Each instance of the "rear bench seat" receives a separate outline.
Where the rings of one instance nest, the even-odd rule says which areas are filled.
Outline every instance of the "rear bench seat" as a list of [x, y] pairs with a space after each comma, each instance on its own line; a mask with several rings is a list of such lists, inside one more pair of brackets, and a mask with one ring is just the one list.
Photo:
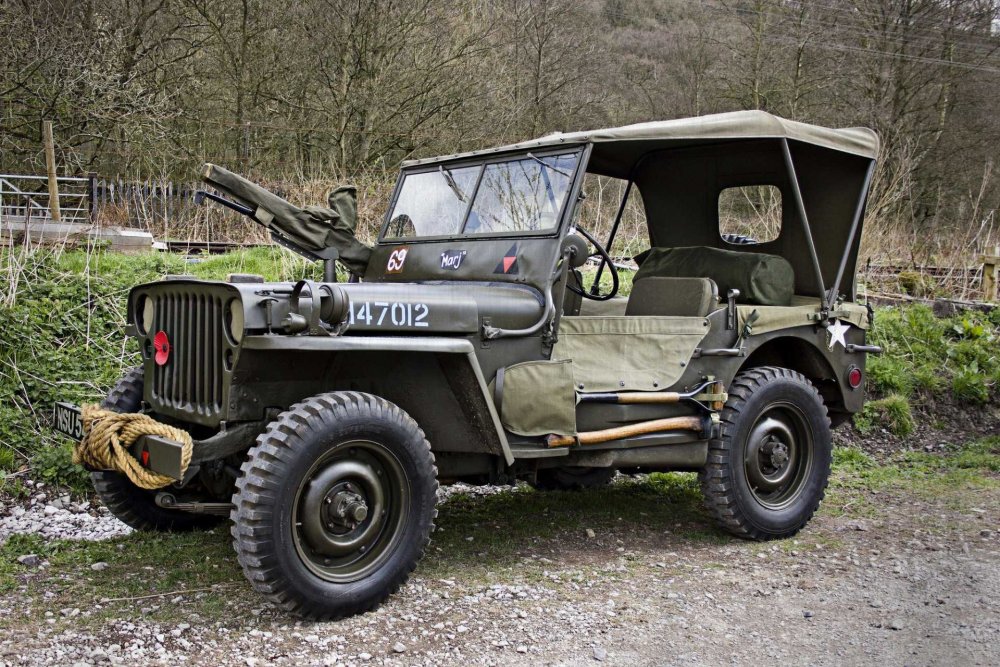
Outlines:
[[703, 317], [715, 309], [719, 301], [719, 294], [727, 294], [731, 288], [741, 291], [737, 301], [744, 304], [778, 306], [790, 306], [794, 289], [794, 272], [790, 264], [780, 256], [699, 246], [672, 248], [653, 248], [636, 258], [640, 265], [635, 277], [632, 292], [626, 307], [626, 315], [647, 316], [651, 315]]

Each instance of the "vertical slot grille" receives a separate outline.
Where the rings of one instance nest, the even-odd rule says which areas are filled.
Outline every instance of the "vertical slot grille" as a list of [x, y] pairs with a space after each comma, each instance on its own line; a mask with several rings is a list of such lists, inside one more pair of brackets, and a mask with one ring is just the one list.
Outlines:
[[224, 347], [223, 316], [224, 298], [219, 295], [179, 290], [170, 290], [155, 295], [154, 330], [166, 332], [171, 344], [171, 349], [167, 363], [162, 366], [153, 364], [152, 398], [159, 408], [168, 408], [174, 411], [192, 412], [205, 417], [217, 417], [222, 411]]

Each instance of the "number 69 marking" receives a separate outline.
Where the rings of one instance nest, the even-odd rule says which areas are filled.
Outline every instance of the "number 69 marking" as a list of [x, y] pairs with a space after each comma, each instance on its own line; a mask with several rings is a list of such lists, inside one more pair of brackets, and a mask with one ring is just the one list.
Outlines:
[[408, 247], [402, 247], [392, 251], [388, 259], [386, 268], [386, 272], [392, 274], [402, 272], [408, 252]]

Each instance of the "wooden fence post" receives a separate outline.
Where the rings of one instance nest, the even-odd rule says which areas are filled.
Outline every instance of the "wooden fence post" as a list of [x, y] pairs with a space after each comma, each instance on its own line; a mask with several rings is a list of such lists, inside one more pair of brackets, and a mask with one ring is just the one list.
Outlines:
[[88, 210], [91, 224], [95, 224], [97, 217], [98, 196], [97, 191], [97, 174], [91, 171], [88, 175]]
[[980, 258], [983, 264], [982, 279], [982, 286], [984, 294], [984, 300], [988, 302], [1000, 302], [1000, 295], [998, 295], [998, 287], [1000, 287], [1000, 246], [994, 246], [991, 254], [985, 254]]
[[61, 218], [60, 212], [58, 187], [55, 160], [53, 130], [51, 121], [43, 121], [43, 138], [46, 160], [48, 183], [50, 216], [53, 221], [59, 222]]

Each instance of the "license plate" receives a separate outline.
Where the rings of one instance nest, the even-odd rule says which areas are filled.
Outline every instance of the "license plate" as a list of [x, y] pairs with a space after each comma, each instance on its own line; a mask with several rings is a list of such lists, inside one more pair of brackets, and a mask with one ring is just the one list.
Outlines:
[[79, 407], [70, 403], [60, 402], [56, 402], [54, 408], [54, 430], [75, 440], [82, 440], [83, 436], [83, 427], [82, 414]]

